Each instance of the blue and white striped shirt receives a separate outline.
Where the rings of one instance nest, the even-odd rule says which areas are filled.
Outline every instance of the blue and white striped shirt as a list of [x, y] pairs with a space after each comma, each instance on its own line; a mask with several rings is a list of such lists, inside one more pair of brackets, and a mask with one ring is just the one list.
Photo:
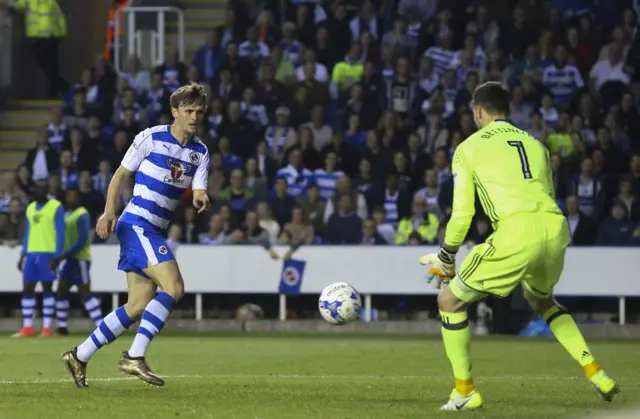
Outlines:
[[399, 222], [399, 215], [398, 211], [397, 200], [399, 196], [399, 192], [394, 193], [396, 194], [391, 195], [388, 190], [385, 190], [385, 196], [384, 207], [386, 211], [386, 222], [390, 224], [395, 228]]
[[335, 171], [330, 173], [323, 169], [318, 169], [314, 171], [314, 177], [315, 181], [318, 186], [320, 191], [320, 195], [323, 200], [327, 200], [331, 198], [335, 193], [337, 189], [337, 184], [338, 180], [344, 173], [341, 171]]
[[576, 90], [584, 87], [584, 82], [578, 68], [572, 64], [567, 64], [562, 67], [558, 67], [555, 63], [543, 69], [542, 84], [547, 87], [553, 96], [555, 104], [564, 104], [568, 102], [573, 94]]
[[279, 169], [276, 176], [277, 178], [281, 177], [287, 179], [287, 195], [294, 198], [298, 197], [305, 194], [311, 181], [313, 180], [313, 172], [303, 167], [300, 171], [291, 165], [286, 166], [286, 167]]
[[195, 136], [187, 145], [181, 145], [171, 133], [169, 124], [146, 129], [137, 135], [122, 161], [122, 166], [132, 172], [136, 172], [133, 197], [124, 210], [120, 220], [127, 223], [163, 231], [167, 229], [173, 217], [173, 213], [186, 190], [192, 185], [195, 190], [207, 190], [209, 154], [206, 146]]
[[436, 73], [440, 76], [448, 69], [452, 67], [457, 57], [458, 52], [451, 50], [446, 50], [440, 47], [435, 46], [428, 48], [424, 55], [432, 60], [434, 64], [434, 69]]
[[270, 56], [270, 52], [269, 48], [266, 43], [260, 41], [253, 45], [247, 40], [239, 45], [238, 54], [240, 57], [253, 58], [267, 58]]

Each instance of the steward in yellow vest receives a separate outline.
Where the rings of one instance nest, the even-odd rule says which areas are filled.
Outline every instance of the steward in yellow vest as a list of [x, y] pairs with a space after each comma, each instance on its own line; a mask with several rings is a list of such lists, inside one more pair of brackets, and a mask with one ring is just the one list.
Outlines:
[[65, 93], [69, 85], [60, 75], [60, 70], [58, 54], [59, 40], [67, 35], [66, 17], [56, 0], [13, 0], [9, 6], [10, 12], [24, 14], [26, 35], [31, 41], [36, 60], [48, 79], [48, 98], [56, 98], [61, 88]]
[[437, 238], [439, 226], [439, 221], [437, 216], [431, 213], [426, 210], [426, 202], [424, 196], [415, 196], [413, 203], [413, 212], [412, 216], [401, 219], [398, 225], [395, 244], [408, 244], [409, 238], [414, 231], [418, 233], [423, 243], [434, 243]]
[[75, 285], [87, 312], [97, 326], [102, 320], [101, 304], [91, 292], [90, 281], [91, 256], [90, 239], [90, 216], [87, 210], [80, 205], [80, 195], [78, 189], [67, 189], [65, 196], [65, 202], [67, 210], [65, 214], [65, 244], [63, 253], [60, 257], [54, 259], [54, 265], [60, 262], [59, 275], [59, 281], [57, 291], [56, 313], [58, 324], [58, 335], [68, 335], [69, 292], [71, 288]]
[[64, 222], [64, 209], [61, 203], [54, 199], [48, 199], [44, 185], [38, 185], [34, 191], [34, 201], [26, 208], [26, 223], [22, 253], [17, 267], [23, 272], [23, 296], [22, 300], [23, 322], [23, 328], [15, 335], [21, 337], [35, 335], [32, 322], [36, 303], [35, 296], [35, 288], [38, 281], [43, 285], [43, 323], [42, 336], [51, 336], [50, 328], [55, 308], [55, 297], [52, 291], [52, 284], [56, 277], [53, 267], [54, 258], [60, 255], [63, 249], [65, 229]]

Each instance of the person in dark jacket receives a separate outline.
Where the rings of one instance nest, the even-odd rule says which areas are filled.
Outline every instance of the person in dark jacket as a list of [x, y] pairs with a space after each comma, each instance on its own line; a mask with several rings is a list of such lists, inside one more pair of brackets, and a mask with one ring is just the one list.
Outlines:
[[571, 195], [566, 198], [566, 216], [569, 227], [572, 240], [571, 243], [574, 246], [594, 245], [596, 239], [597, 227], [595, 220], [592, 218], [587, 216], [579, 210], [579, 201], [577, 195]]
[[630, 245], [635, 226], [628, 218], [626, 207], [621, 202], [615, 202], [612, 206], [610, 216], [602, 222], [598, 230], [598, 235], [596, 241], [596, 245], [613, 246], [621, 246]]
[[34, 180], [46, 179], [48, 175], [58, 170], [60, 161], [59, 154], [48, 145], [49, 137], [47, 129], [40, 129], [38, 133], [36, 146], [30, 150], [27, 154], [25, 162], [26, 167], [30, 170], [33, 176]]
[[389, 244], [377, 232], [377, 225], [376, 221], [372, 218], [367, 218], [362, 224], [362, 238], [360, 242], [361, 245], [384, 245]]
[[339, 204], [339, 211], [333, 213], [330, 218], [325, 228], [325, 243], [330, 244], [356, 244], [361, 241], [362, 233], [362, 220], [353, 209], [353, 204], [351, 195], [345, 194], [340, 197]]
[[288, 186], [286, 178], [282, 177], [276, 178], [274, 190], [267, 199], [267, 202], [275, 219], [282, 228], [291, 218], [291, 214], [295, 203], [294, 199], [287, 195], [287, 188]]

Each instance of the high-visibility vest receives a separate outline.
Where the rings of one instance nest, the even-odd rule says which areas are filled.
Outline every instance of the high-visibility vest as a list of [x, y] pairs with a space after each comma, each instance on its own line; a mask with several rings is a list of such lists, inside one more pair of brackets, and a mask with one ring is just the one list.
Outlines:
[[[107, 34], [104, 55], [107, 60], [111, 60], [111, 48], [116, 36], [122, 36], [123, 32], [123, 14], [118, 12], [118, 10], [128, 7], [130, 3], [130, 0], [121, 0], [117, 1], [114, 1], [112, 6], [109, 12]], [[119, 29], [117, 34], [115, 33], [116, 19], [118, 19], [119, 23]]]
[[66, 19], [59, 5], [56, 0], [18, 0], [10, 6], [16, 11], [24, 14], [25, 20], [26, 34], [27, 38], [51, 38], [49, 37], [60, 38], [67, 35]]
[[[89, 216], [88, 211], [83, 207], [79, 207], [73, 211], [68, 211], [65, 215], [65, 242], [64, 251], [66, 252], [77, 241], [79, 236], [78, 225], [78, 219], [83, 216]], [[76, 254], [70, 256], [80, 260], [89, 261], [91, 260], [91, 250], [89, 240]]]
[[58, 200], [51, 199], [38, 210], [36, 207], [37, 203], [34, 201], [26, 208], [26, 217], [29, 224], [28, 235], [23, 239], [27, 241], [26, 253], [56, 253], [56, 248], [57, 232], [55, 223], [56, 213], [61, 204]]

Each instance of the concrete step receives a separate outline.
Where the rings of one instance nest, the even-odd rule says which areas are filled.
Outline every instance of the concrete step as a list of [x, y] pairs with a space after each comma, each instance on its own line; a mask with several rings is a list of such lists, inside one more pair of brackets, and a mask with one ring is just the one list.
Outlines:
[[[205, 37], [205, 33], [184, 33], [184, 40], [185, 50], [189, 46], [194, 46], [199, 47], [204, 43]], [[178, 35], [175, 33], [171, 33], [166, 36], [165, 40], [167, 45], [178, 46]]]
[[[222, 24], [224, 20], [225, 13], [225, 9], [210, 9], [194, 8], [190, 9], [184, 10], [184, 14], [185, 28], [194, 25], [208, 23], [209, 28], [214, 28]], [[166, 22], [168, 27], [177, 27], [177, 21]]]
[[23, 130], [18, 130], [0, 129], [0, 145], [6, 141], [11, 142], [20, 142], [32, 144], [35, 143], [36, 137], [36, 133], [33, 129]]
[[22, 151], [26, 152], [35, 146], [36, 142], [35, 140], [16, 140], [0, 138], [0, 151]]
[[[6, 162], [0, 161], [0, 173], [9, 172], [15, 172], [15, 171], [19, 165], [23, 163], [23, 160], [16, 162], [18, 163], [9, 161]], [[26, 158], [26, 153], [25, 156]]]
[[25, 130], [32, 129], [34, 130], [43, 126], [48, 122], [48, 119], [43, 119], [34, 118], [30, 119], [4, 119], [0, 120], [0, 129], [21, 130]]
[[10, 101], [7, 105], [7, 109], [10, 110], [31, 109], [32, 110], [36, 109], [45, 110], [49, 110], [55, 106], [61, 106], [62, 102], [59, 100], [18, 100], [14, 101]]
[[14, 163], [14, 168], [18, 164], [24, 161], [26, 155], [26, 151], [2, 151], [0, 154], [0, 162], [7, 162]]
[[228, 1], [224, 0], [180, 0], [179, 3], [181, 8], [187, 10], [191, 8], [211, 8], [222, 9], [224, 10], [227, 6]]
[[50, 112], [49, 110], [37, 109], [28, 109], [24, 110], [9, 110], [1, 114], [0, 115], [0, 127], [4, 121], [19, 121], [30, 120], [47, 121], [49, 120]]

